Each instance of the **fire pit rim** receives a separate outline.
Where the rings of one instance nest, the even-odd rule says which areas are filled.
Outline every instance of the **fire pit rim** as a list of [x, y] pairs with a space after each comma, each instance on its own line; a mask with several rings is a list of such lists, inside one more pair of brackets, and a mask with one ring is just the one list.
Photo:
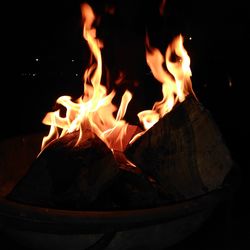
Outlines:
[[233, 190], [230, 185], [224, 185], [223, 187], [210, 192], [204, 195], [195, 197], [191, 199], [166, 205], [150, 208], [128, 210], [106, 211], [80, 211], [64, 210], [40, 207], [22, 204], [5, 199], [0, 197], [0, 224], [5, 227], [16, 228], [24, 230], [30, 230], [40, 232], [63, 234], [88, 233], [99, 233], [128, 230], [134, 228], [147, 226], [164, 223], [197, 213], [201, 213], [207, 210], [212, 210], [220, 203], [230, 198]]

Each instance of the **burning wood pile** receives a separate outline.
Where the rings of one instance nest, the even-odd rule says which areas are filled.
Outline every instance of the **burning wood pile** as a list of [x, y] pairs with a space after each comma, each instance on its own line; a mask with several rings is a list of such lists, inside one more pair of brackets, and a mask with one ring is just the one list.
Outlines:
[[60, 110], [48, 113], [43, 121], [46, 125], [50, 125], [50, 133], [43, 139], [41, 152], [31, 166], [28, 172], [17, 184], [7, 198], [24, 203], [53, 208], [80, 210], [107, 210], [148, 208], [183, 200], [204, 194], [221, 186], [225, 177], [230, 170], [233, 164], [230, 154], [214, 121], [210, 114], [197, 99], [192, 91], [191, 80], [190, 59], [183, 45], [183, 39], [181, 35], [175, 38], [168, 47], [164, 58], [159, 49], [151, 47], [148, 37], [146, 41], [146, 59], [153, 75], [162, 85], [162, 100], [155, 103], [151, 110], [145, 110], [137, 114], [142, 125], [132, 125], [123, 120], [133, 94], [125, 90], [118, 110], [112, 102], [115, 95], [115, 91], [108, 92], [107, 88], [101, 83], [102, 77], [102, 59], [101, 54], [102, 42], [96, 38], [96, 30], [92, 27], [95, 17], [90, 5], [82, 4], [82, 15], [84, 23], [83, 36], [87, 42], [92, 53], [91, 65], [84, 73], [84, 95], [74, 102], [68, 95], [58, 98], [57, 102], [67, 110], [65, 116], [61, 116]]

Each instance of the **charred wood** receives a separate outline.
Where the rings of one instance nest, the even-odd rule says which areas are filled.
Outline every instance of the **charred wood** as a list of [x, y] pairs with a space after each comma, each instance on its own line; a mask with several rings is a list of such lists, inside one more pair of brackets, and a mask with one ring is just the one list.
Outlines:
[[168, 114], [164, 117], [126, 150], [127, 157], [139, 167], [145, 173], [153, 178], [167, 196], [171, 197], [175, 200], [180, 200], [190, 198], [202, 194], [220, 187], [225, 177], [231, 168], [233, 164], [230, 153], [224, 141], [218, 127], [212, 117], [209, 111], [204, 108], [194, 97], [189, 96], [185, 101], [179, 104]]
[[82, 141], [76, 146], [79, 134], [78, 132], [70, 133], [52, 142], [38, 157], [31, 166], [28, 172], [15, 187], [9, 195], [9, 199], [15, 200], [21, 202], [35, 205], [44, 206], [66, 208], [86, 208], [97, 199], [97, 197], [111, 185], [112, 181], [119, 172], [119, 168], [114, 158], [112, 153], [102, 141], [89, 130]]

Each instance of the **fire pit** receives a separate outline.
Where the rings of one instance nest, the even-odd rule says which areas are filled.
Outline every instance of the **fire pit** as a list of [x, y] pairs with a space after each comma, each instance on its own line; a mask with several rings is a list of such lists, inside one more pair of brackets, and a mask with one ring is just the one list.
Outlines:
[[[95, 19], [94, 12], [88, 4], [82, 4], [82, 16], [84, 23], [83, 34], [92, 54], [89, 67], [84, 74], [84, 94], [75, 101], [69, 96], [62, 96], [57, 99], [58, 111], [46, 113], [43, 123], [50, 126], [49, 135], [39, 134], [23, 136], [6, 140], [0, 144], [1, 161], [0, 192], [0, 228], [20, 243], [35, 249], [163, 249], [180, 241], [199, 228], [217, 206], [230, 198], [235, 184], [234, 163], [218, 129], [210, 114], [198, 100], [192, 89], [191, 80], [190, 59], [183, 45], [184, 38], [180, 35], [175, 38], [166, 49], [165, 58], [159, 49], [151, 47], [149, 37], [146, 37], [146, 61], [155, 79], [162, 84], [162, 100], [156, 101], [151, 110], [144, 110], [138, 113], [140, 123], [130, 124], [124, 119], [129, 103], [133, 96], [131, 92], [127, 90], [122, 94], [119, 109], [112, 102], [116, 92], [102, 84], [102, 62], [101, 51], [103, 44], [96, 36], [96, 30], [93, 26]], [[122, 77], [116, 82], [122, 82]]]
[[15, 184], [26, 172], [27, 168], [35, 158], [39, 149], [43, 134], [34, 134], [5, 140], [0, 143], [1, 162], [0, 169], [1, 174], [0, 179], [0, 229], [20, 244], [33, 249], [163, 249], [176, 243], [184, 239], [197, 230], [209, 217], [217, 206], [230, 200], [235, 189], [237, 181], [237, 176], [234, 172], [234, 167], [231, 171], [221, 187], [215, 190], [194, 198], [187, 200], [153, 208], [140, 209], [117, 211], [75, 211], [54, 209], [27, 205], [11, 201], [5, 198]]

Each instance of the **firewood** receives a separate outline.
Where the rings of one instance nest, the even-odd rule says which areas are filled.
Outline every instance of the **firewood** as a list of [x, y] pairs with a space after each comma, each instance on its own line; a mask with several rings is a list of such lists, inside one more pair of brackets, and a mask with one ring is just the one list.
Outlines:
[[79, 136], [79, 132], [70, 133], [52, 142], [39, 156], [32, 164], [28, 172], [15, 187], [9, 195], [9, 199], [28, 204], [50, 207], [66, 208], [75, 209], [81, 208], [82, 209], [89, 208], [101, 193], [108, 189], [112, 182], [119, 172], [119, 167], [115, 160], [111, 151], [101, 140], [90, 131], [85, 134], [85, 140], [81, 140], [80, 144], [76, 145]]
[[[220, 132], [209, 112], [193, 97], [189, 96], [185, 101], [179, 104], [141, 137], [132, 144], [128, 146], [125, 152], [112, 150], [90, 130], [84, 131], [84, 139], [77, 144], [80, 132], [69, 133], [49, 144], [33, 163], [25, 176], [21, 179], [10, 193], [7, 198], [23, 203], [46, 207], [52, 207], [62, 209], [87, 210], [106, 210], [125, 209], [146, 208], [194, 197], [205, 193], [220, 187], [233, 164], [230, 153], [224, 142]], [[133, 127], [133, 131], [138, 130]]]
[[158, 196], [158, 192], [147, 178], [139, 169], [127, 164], [126, 159], [122, 152], [112, 152], [97, 136], [90, 131], [85, 131], [84, 137], [77, 146], [76, 143], [80, 132], [69, 133], [49, 144], [33, 163], [27, 173], [17, 184], [7, 198], [13, 200], [23, 203], [28, 204], [45, 207], [51, 207], [61, 209], [84, 210], [105, 210], [128, 209], [143, 207], [153, 207], [157, 202]]
[[225, 177], [233, 165], [233, 162], [229, 151], [223, 140], [222, 135], [218, 128], [209, 111], [204, 108], [194, 97], [189, 96], [184, 102], [180, 103], [169, 113], [165, 116], [127, 149], [125, 153], [129, 160], [133, 162], [145, 173], [153, 178], [167, 196], [171, 197], [175, 200], [187, 199], [202, 194], [220, 187]]
[[155, 207], [160, 203], [168, 202], [165, 200], [161, 199], [157, 189], [154, 186], [143, 173], [138, 173], [126, 170], [122, 168], [117, 176], [114, 180], [111, 187], [105, 190], [97, 200], [92, 204], [91, 209], [96, 210], [123, 210], [134, 209]]

